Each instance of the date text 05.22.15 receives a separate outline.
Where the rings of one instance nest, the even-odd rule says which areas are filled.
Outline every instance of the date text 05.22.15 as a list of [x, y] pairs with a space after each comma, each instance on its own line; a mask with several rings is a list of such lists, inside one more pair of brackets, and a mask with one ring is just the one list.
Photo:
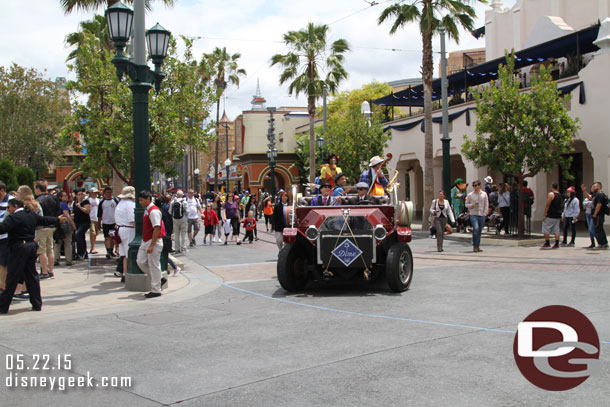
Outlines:
[[[59, 354], [55, 355], [47, 354], [34, 354], [30, 356], [22, 354], [7, 354], [5, 360], [5, 369], [11, 371], [42, 370], [70, 370], [72, 367], [72, 354]], [[26, 363], [30, 360], [31, 358], [31, 363]]]

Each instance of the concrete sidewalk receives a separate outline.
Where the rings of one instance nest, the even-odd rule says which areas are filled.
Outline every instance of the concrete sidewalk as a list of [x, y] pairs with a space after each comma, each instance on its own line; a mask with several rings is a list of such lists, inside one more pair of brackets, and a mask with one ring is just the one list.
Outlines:
[[[117, 259], [106, 259], [103, 235], [98, 235], [95, 247], [99, 254], [89, 254], [89, 260], [77, 261], [71, 266], [66, 266], [64, 256], [60, 261], [60, 266], [54, 266], [54, 279], [40, 280], [43, 307], [41, 312], [32, 312], [29, 300], [13, 301], [10, 307], [9, 313], [2, 316], [2, 325], [25, 324], [63, 320], [81, 316], [99, 315], [144, 306], [147, 300], [143, 297], [144, 292], [129, 291], [114, 273]], [[185, 258], [177, 258], [171, 257], [184, 270], [176, 277], [169, 276], [167, 286], [163, 291], [163, 296], [159, 298], [162, 302], [169, 302], [180, 301], [186, 298], [193, 298], [184, 289], [194, 282], [186, 275], [198, 266]], [[89, 235], [87, 235], [87, 246], [90, 250]], [[200, 286], [201, 282], [195, 281], [194, 287]], [[37, 262], [37, 270], [40, 274], [40, 264]], [[217, 285], [210, 285], [210, 289], [217, 288]], [[212, 274], [209, 278], [216, 278]]]

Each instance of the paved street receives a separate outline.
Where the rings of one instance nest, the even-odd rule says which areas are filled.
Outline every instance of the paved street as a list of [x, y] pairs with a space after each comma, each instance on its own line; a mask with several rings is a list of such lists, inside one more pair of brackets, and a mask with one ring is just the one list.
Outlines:
[[[170, 292], [157, 299], [141, 300], [141, 294], [124, 291], [118, 286], [106, 293], [98, 286], [56, 305], [47, 297], [43, 313], [14, 312], [0, 319], [0, 355], [3, 361], [24, 354], [27, 366], [34, 367], [33, 354], [50, 354], [52, 369], [36, 374], [52, 376], [130, 376], [131, 386], [120, 388], [69, 389], [65, 390], [6, 388], [7, 369], [1, 368], [0, 398], [5, 406], [145, 406], [168, 405], [191, 406], [359, 406], [363, 405], [462, 406], [569, 406], [606, 406], [610, 397], [610, 345], [609, 252], [578, 249], [588, 243], [583, 237], [575, 247], [543, 252], [535, 248], [483, 247], [484, 253], [473, 254], [467, 242], [445, 241], [445, 253], [436, 253], [434, 239], [420, 238], [413, 241], [416, 268], [410, 291], [392, 295], [383, 282], [333, 287], [309, 287], [299, 294], [286, 294], [275, 278], [276, 247], [271, 234], [259, 233], [262, 239], [254, 244], [199, 246], [176, 258], [185, 265], [184, 277], [170, 280]], [[516, 324], [537, 308], [560, 303], [583, 311], [595, 325], [601, 341], [602, 372], [575, 389], [565, 392], [547, 392], [534, 387], [521, 375], [514, 362], [512, 348]], [[61, 370], [53, 358], [71, 354], [72, 371]], [[73, 304], [95, 294], [97, 300], [84, 308]], [[25, 368], [19, 374], [26, 377], [34, 370]]]

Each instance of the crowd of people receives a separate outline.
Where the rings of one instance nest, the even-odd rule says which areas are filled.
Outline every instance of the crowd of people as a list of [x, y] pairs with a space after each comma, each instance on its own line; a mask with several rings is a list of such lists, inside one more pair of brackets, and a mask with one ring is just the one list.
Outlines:
[[[474, 252], [481, 252], [480, 244], [482, 231], [485, 225], [495, 228], [498, 235], [503, 231], [505, 236], [511, 236], [511, 226], [514, 230], [518, 224], [519, 199], [523, 200], [524, 220], [531, 218], [531, 210], [534, 200], [534, 193], [528, 186], [527, 181], [523, 181], [522, 190], [517, 183], [506, 183], [494, 184], [492, 176], [486, 176], [484, 186], [480, 180], [472, 181], [472, 192], [467, 192], [468, 184], [461, 178], [456, 179], [451, 190], [450, 200], [447, 200], [443, 191], [439, 192], [437, 198], [432, 201], [429, 214], [430, 236], [437, 238], [437, 251], [443, 252], [443, 235], [453, 232], [453, 226], [458, 232], [472, 230], [472, 243]], [[582, 204], [578, 198], [574, 187], [567, 188], [565, 196], [560, 195], [557, 183], [551, 184], [551, 191], [547, 194], [545, 208], [542, 220], [542, 231], [545, 241], [541, 249], [557, 249], [562, 245], [566, 247], [575, 247], [576, 225], [583, 210], [591, 243], [587, 249], [608, 249], [608, 241], [603, 227], [605, 216], [610, 215], [610, 208], [608, 197], [603, 193], [601, 182], [595, 182], [589, 187], [581, 185], [584, 198]], [[550, 236], [554, 234], [555, 242], [551, 245]], [[568, 231], [571, 235], [568, 242]]]
[[[281, 248], [288, 194], [280, 189], [276, 199], [264, 193], [259, 197], [248, 192], [223, 194], [209, 192], [201, 196], [191, 189], [185, 193], [179, 189], [174, 195], [142, 191], [136, 195], [134, 187], [126, 186], [117, 196], [109, 186], [100, 191], [95, 187], [87, 189], [80, 187], [72, 191], [55, 189], [48, 192], [46, 181], [35, 182], [34, 192], [27, 186], [20, 186], [17, 191], [7, 191], [6, 185], [0, 181], [0, 225], [4, 225], [0, 237], [0, 313], [7, 311], [12, 300], [30, 300], [35, 311], [41, 308], [39, 281], [55, 278], [54, 268], [63, 262], [67, 267], [88, 260], [90, 256], [100, 254], [96, 245], [97, 236], [103, 233], [106, 258], [117, 261], [115, 276], [125, 282], [130, 243], [135, 237], [135, 213], [136, 199], [145, 210], [143, 218], [143, 241], [138, 252], [136, 261], [141, 270], [151, 276], [151, 291], [144, 296], [150, 299], [160, 295], [164, 284], [160, 263], [163, 253], [169, 264], [168, 275], [177, 276], [181, 271], [168, 254], [180, 254], [197, 245], [230, 244], [252, 243], [258, 239], [258, 222], [264, 217], [265, 229], [268, 234], [274, 233]], [[31, 219], [26, 219], [27, 227], [20, 223], [16, 227], [13, 212], [36, 215]], [[19, 235], [25, 248], [17, 249], [10, 244]], [[33, 261], [16, 263], [10, 260], [27, 258]], [[33, 258], [28, 251], [32, 246], [36, 249]], [[35, 269], [37, 259], [39, 264], [39, 272]]]
[[[124, 282], [129, 254], [129, 244], [135, 237], [135, 189], [127, 185], [116, 197], [111, 187], [104, 187], [100, 198], [98, 188], [48, 191], [46, 182], [37, 181], [33, 189], [22, 184], [17, 191], [6, 192], [6, 184], [0, 182], [0, 313], [7, 311], [12, 299], [23, 300], [30, 299], [33, 309], [41, 309], [39, 281], [55, 278], [54, 269], [63, 259], [67, 267], [98, 253], [95, 239], [103, 233], [106, 258], [117, 260], [115, 276]], [[172, 260], [168, 253], [181, 254], [198, 245], [204, 246], [252, 243], [258, 239], [258, 222], [264, 219], [265, 231], [274, 235], [279, 250], [283, 247], [283, 230], [289, 223], [289, 194], [281, 189], [274, 197], [267, 193], [251, 194], [247, 191], [224, 194], [211, 192], [200, 195], [190, 188], [185, 195], [182, 190], [165, 194], [140, 191], [137, 196], [140, 206], [145, 208], [143, 219], [143, 240], [136, 258], [137, 266], [151, 277], [151, 290], [145, 298], [160, 296], [164, 283], [161, 271], [161, 258], [167, 259], [170, 267], [167, 274], [177, 276], [181, 270]], [[517, 224], [515, 217], [520, 197], [523, 201], [525, 217], [530, 217], [535, 195], [524, 180], [522, 189], [516, 184], [496, 184], [489, 175], [483, 181], [475, 180], [469, 193], [463, 178], [456, 178], [448, 198], [442, 190], [431, 203], [429, 219], [431, 235], [437, 237], [437, 251], [443, 252], [443, 236], [456, 228], [458, 232], [472, 230], [473, 252], [481, 252], [481, 233], [485, 225], [494, 226], [497, 233], [511, 234], [510, 224]], [[564, 247], [575, 246], [576, 226], [583, 209], [591, 243], [587, 248], [609, 249], [604, 227], [605, 216], [610, 215], [610, 205], [599, 181], [588, 187], [582, 185], [583, 202], [579, 200], [574, 187], [567, 188], [565, 198], [561, 195], [555, 182], [547, 195], [542, 224], [545, 242], [541, 249], [555, 249], [560, 247], [562, 231]], [[347, 187], [345, 176], [337, 165], [338, 156], [331, 155], [315, 184], [311, 184], [315, 196], [311, 200], [311, 206], [341, 205], [343, 199], [350, 199], [349, 204], [370, 204], [375, 196], [384, 195], [389, 182], [382, 170], [385, 159], [379, 156], [372, 157], [356, 185]], [[20, 262], [11, 261], [16, 255], [28, 260]], [[36, 257], [40, 265], [40, 275], [36, 271]], [[203, 227], [203, 239], [196, 240]], [[551, 245], [551, 234], [556, 241]], [[28, 215], [12, 216], [23, 212]]]

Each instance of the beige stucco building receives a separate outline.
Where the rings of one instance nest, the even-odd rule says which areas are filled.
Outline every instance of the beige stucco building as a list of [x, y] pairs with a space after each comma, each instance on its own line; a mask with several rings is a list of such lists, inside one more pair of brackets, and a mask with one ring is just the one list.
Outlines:
[[[268, 136], [270, 113], [265, 110], [256, 110], [245, 111], [235, 119], [236, 139], [236, 147], [235, 156], [243, 167], [242, 178], [242, 188], [254, 193], [262, 190], [271, 191], [271, 183], [269, 161], [267, 155], [269, 144]], [[278, 151], [277, 163], [275, 169], [275, 184], [276, 190], [285, 189], [298, 182], [298, 169], [294, 164], [297, 158], [294, 153], [296, 146], [295, 129], [309, 121], [306, 107], [279, 107], [273, 114], [275, 130], [275, 147]]]

